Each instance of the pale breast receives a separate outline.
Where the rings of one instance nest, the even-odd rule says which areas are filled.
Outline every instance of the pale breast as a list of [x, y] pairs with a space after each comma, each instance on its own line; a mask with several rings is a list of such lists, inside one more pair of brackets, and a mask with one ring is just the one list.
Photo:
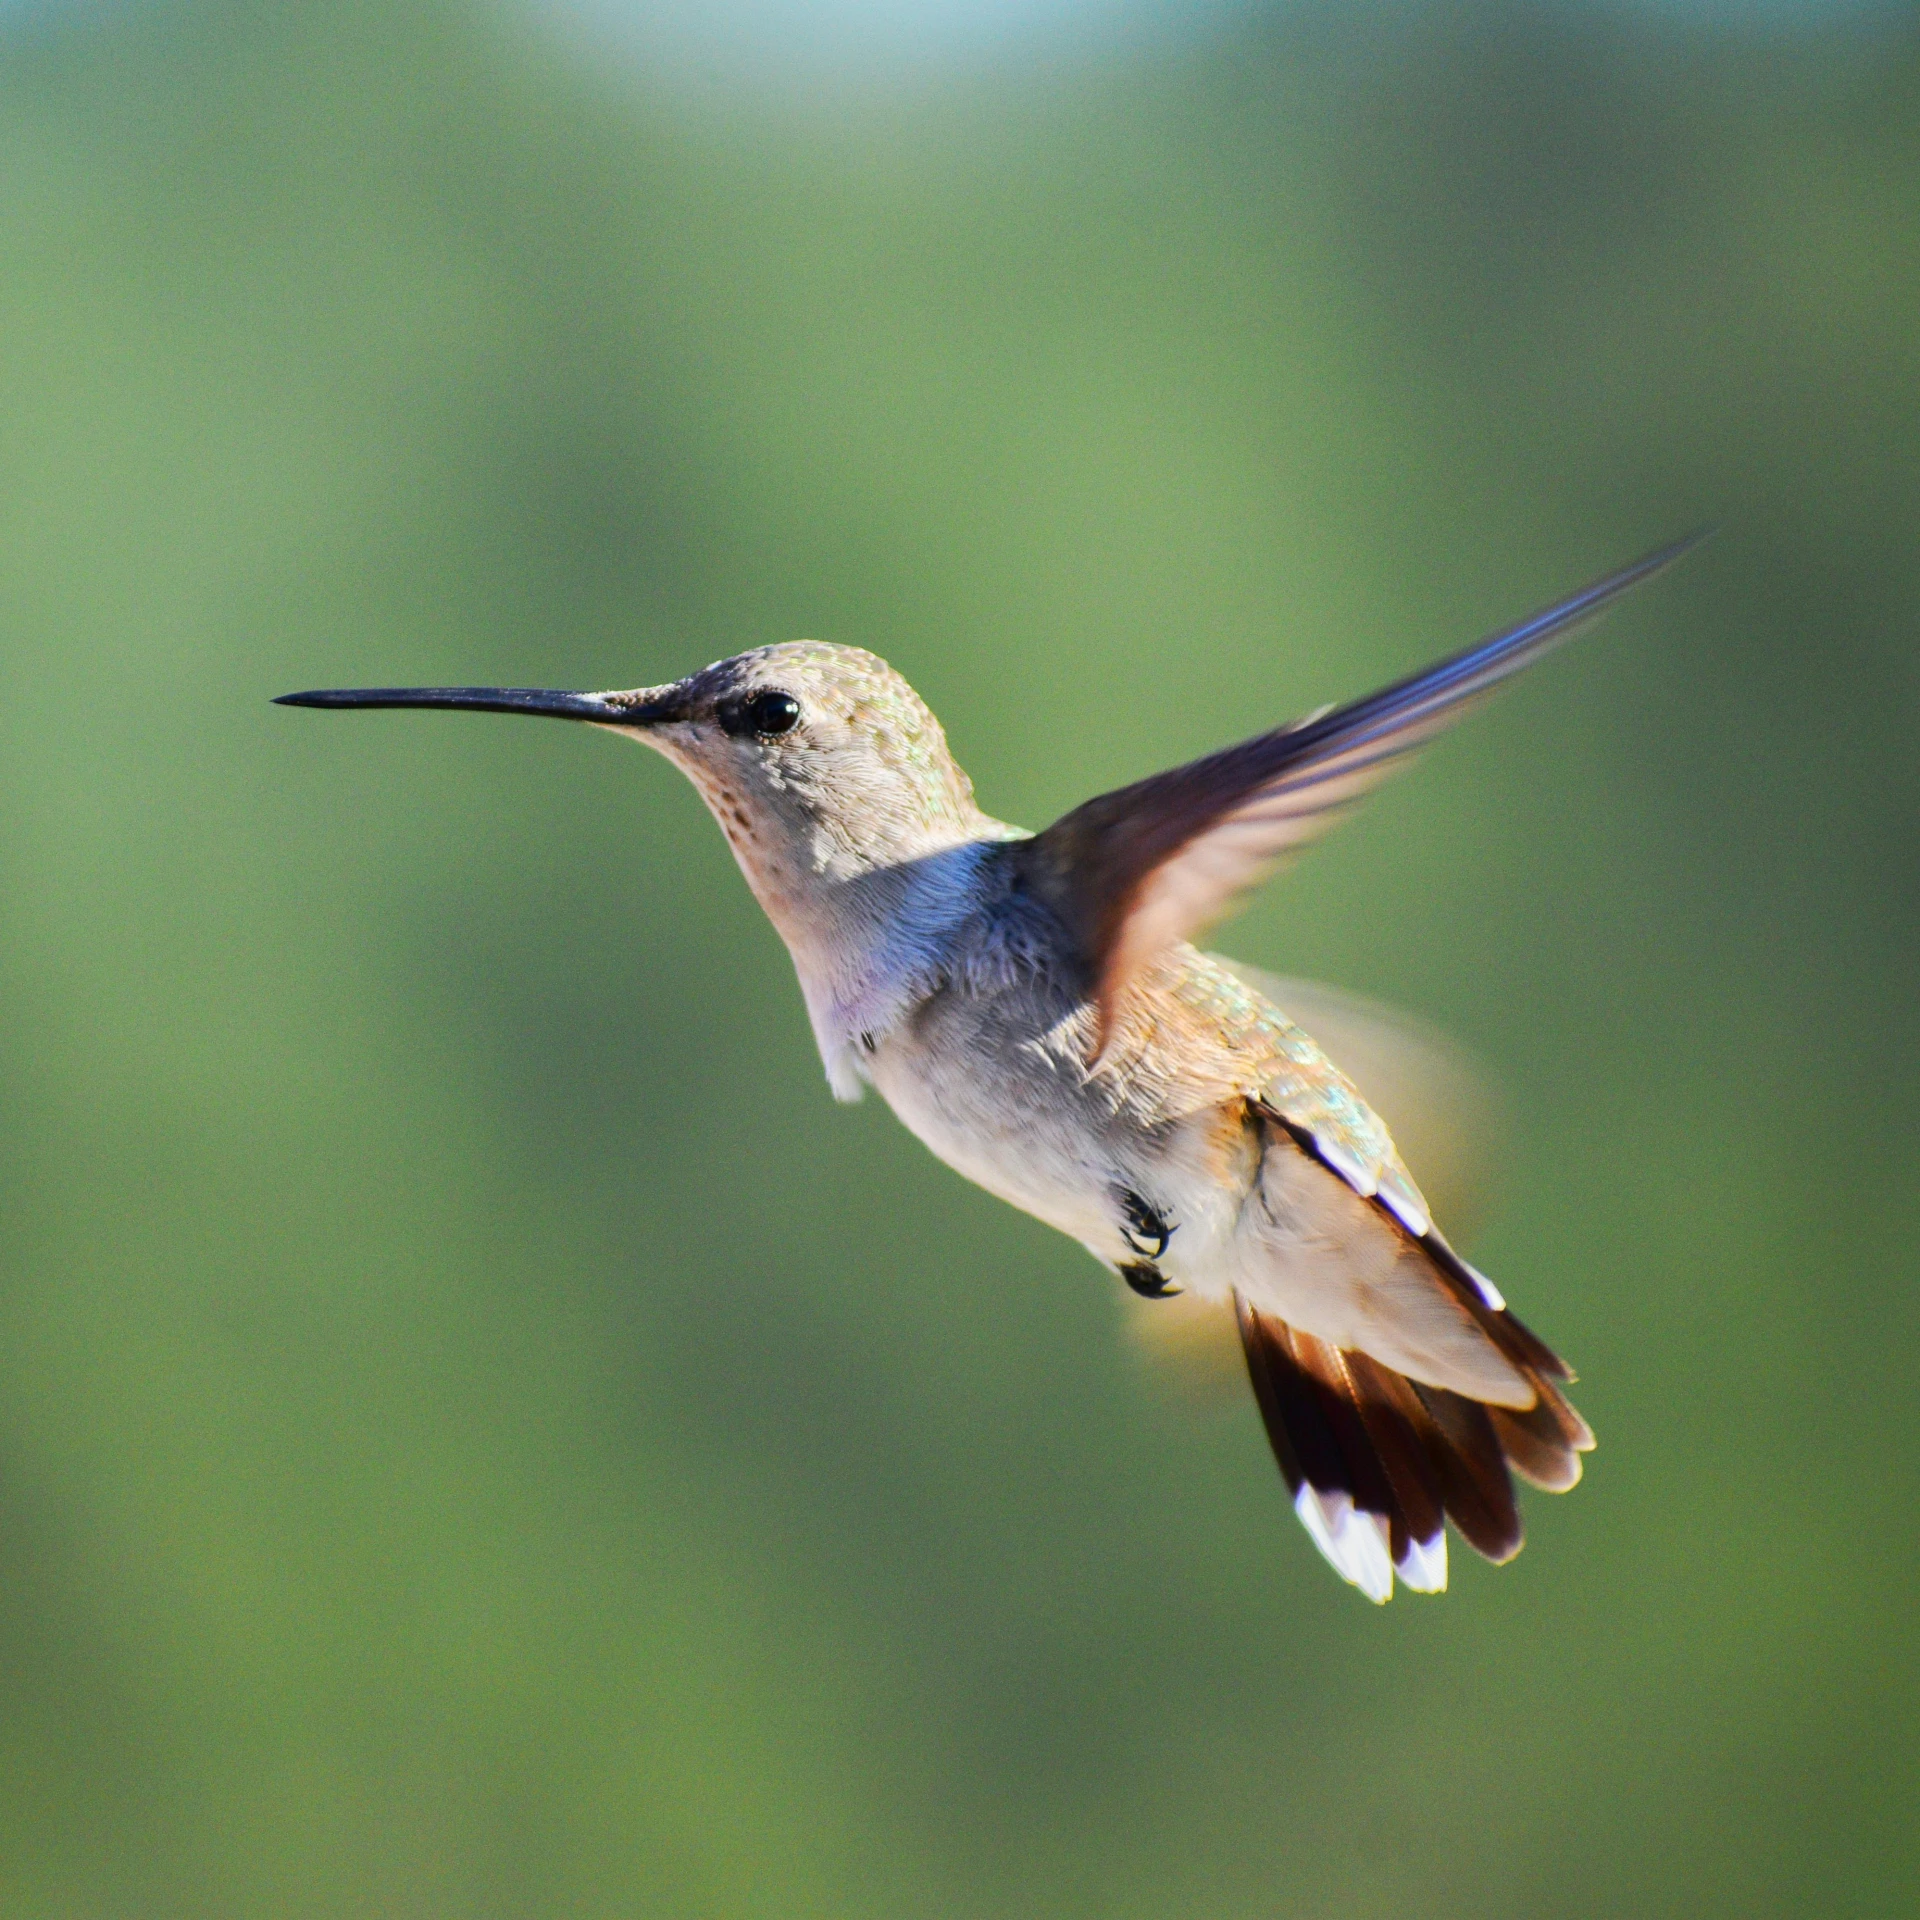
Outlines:
[[900, 1120], [942, 1161], [992, 1194], [1078, 1240], [1111, 1237], [1114, 1211], [1111, 1154], [1058, 1066], [1006, 1045], [980, 1022], [922, 1016], [883, 1038], [866, 1064], [872, 1082]]
[[942, 1160], [990, 1192], [1086, 1244], [1100, 1259], [1117, 1264], [1131, 1258], [1122, 1196], [1131, 1190], [1184, 1224], [1172, 1238], [1181, 1255], [1225, 1229], [1251, 1183], [1258, 1156], [1247, 1147], [1244, 1102], [1214, 1049], [1188, 1045], [1170, 1062], [1166, 1044], [1177, 1037], [1161, 1022], [1158, 1047], [1131, 1047], [1089, 1077], [1087, 1009], [1070, 994], [1042, 982], [1021, 981], [984, 992], [947, 987], [925, 999], [869, 1056], [866, 1071], [900, 1119]]

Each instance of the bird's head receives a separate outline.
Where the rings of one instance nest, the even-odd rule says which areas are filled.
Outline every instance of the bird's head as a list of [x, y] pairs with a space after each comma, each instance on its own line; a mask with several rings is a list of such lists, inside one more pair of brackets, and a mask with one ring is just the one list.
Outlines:
[[761, 648], [723, 660], [668, 687], [643, 690], [635, 722], [614, 724], [662, 752], [689, 776], [726, 834], [748, 878], [762, 894], [851, 879], [880, 868], [901, 865], [974, 837], [981, 821], [969, 780], [953, 761], [938, 721], [909, 684], [880, 658], [857, 648], [808, 641]]
[[416, 707], [541, 715], [597, 725], [652, 746], [686, 772], [721, 825], [749, 882], [778, 922], [786, 922], [816, 894], [880, 869], [904, 866], [991, 832], [934, 716], [905, 679], [877, 657], [859, 648], [804, 641], [758, 648], [715, 663], [675, 683], [623, 691], [584, 693], [505, 688], [343, 689], [283, 696], [283, 704], [329, 707]]

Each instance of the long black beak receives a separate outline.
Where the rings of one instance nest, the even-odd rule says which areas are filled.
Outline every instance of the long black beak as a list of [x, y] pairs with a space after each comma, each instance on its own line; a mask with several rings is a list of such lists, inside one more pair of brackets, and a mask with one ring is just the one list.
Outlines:
[[608, 694], [536, 689], [534, 688], [392, 688], [315, 690], [279, 696], [274, 704], [321, 708], [424, 708], [536, 715], [603, 724], [646, 726], [685, 716], [679, 703], [670, 697], [672, 689], [646, 689]]

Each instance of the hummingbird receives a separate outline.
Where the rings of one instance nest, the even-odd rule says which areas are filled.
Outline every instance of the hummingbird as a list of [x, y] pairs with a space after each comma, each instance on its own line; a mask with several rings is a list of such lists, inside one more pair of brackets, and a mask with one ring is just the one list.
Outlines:
[[601, 693], [489, 687], [339, 689], [281, 695], [280, 704], [324, 708], [431, 708], [552, 717], [599, 727], [654, 748], [686, 774], [720, 826], [751, 889], [790, 952], [831, 1091], [849, 1101], [871, 1086], [936, 1157], [989, 1192], [1071, 1237], [1144, 1301], [1186, 1292], [1233, 1314], [1253, 1393], [1297, 1516], [1334, 1571], [1374, 1602], [1447, 1585], [1447, 1524], [1491, 1562], [1511, 1560], [1524, 1536], [1512, 1476], [1553, 1492], [1574, 1486], [1594, 1436], [1564, 1394], [1573, 1373], [1446, 1238], [1382, 1122], [1352, 1082], [1248, 971], [1192, 943], [1248, 889], [1317, 838], [1431, 737], [1680, 556], [1698, 535], [1650, 553], [1518, 623], [1375, 692], [1090, 799], [1036, 834], [984, 813], [931, 711], [897, 671], [861, 648], [806, 640], [756, 647], [664, 685]]

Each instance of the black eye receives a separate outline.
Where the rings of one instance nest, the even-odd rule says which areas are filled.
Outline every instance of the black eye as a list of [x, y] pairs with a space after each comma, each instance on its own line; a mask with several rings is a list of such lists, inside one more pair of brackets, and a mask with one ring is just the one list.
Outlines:
[[753, 732], [763, 736], [781, 735], [789, 731], [799, 722], [801, 708], [798, 701], [787, 692], [775, 690], [764, 690], [753, 695], [745, 704], [744, 716]]

